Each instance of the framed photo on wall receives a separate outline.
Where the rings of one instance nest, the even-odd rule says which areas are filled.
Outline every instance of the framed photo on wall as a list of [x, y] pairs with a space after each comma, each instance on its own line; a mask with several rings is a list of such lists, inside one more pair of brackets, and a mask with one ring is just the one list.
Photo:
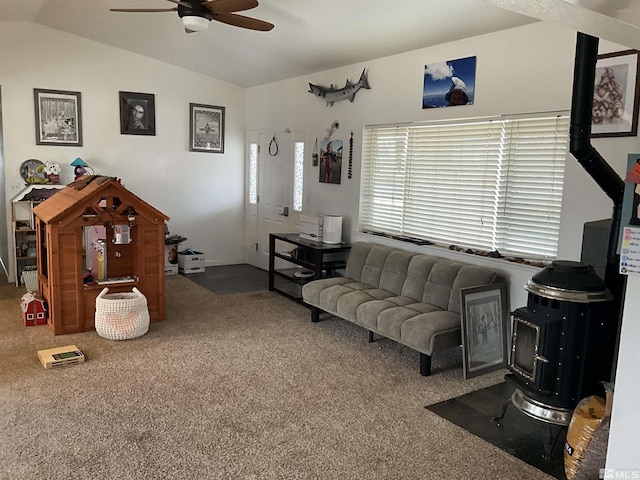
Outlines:
[[155, 136], [156, 132], [155, 119], [155, 98], [153, 94], [127, 92], [119, 91], [120, 120], [120, 126], [121, 134], [140, 135], [148, 135]]
[[82, 146], [81, 92], [34, 89], [36, 145]]
[[330, 140], [321, 140], [320, 157], [319, 182], [323, 183], [340, 184], [341, 182], [341, 171], [343, 152], [343, 141], [341, 140], [330, 139]]
[[592, 117], [592, 137], [636, 136], [638, 119], [640, 67], [637, 50], [627, 50], [623, 51], [599, 55], [596, 65]]
[[225, 108], [221, 106], [215, 106], [202, 104], [190, 103], [190, 145], [189, 150], [195, 152], [224, 153]]
[[510, 317], [508, 302], [508, 290], [505, 282], [461, 289], [462, 321], [463, 366], [464, 378], [467, 379], [505, 367], [508, 361], [508, 324]]
[[473, 105], [475, 96], [476, 56], [439, 62], [435, 62], [425, 65], [424, 69], [422, 103], [422, 109], [467, 105]]

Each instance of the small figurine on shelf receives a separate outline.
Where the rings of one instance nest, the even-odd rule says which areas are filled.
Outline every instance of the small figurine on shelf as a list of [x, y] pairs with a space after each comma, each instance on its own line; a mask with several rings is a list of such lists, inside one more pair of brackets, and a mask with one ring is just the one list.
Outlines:
[[88, 174], [87, 169], [91, 170], [91, 174], [93, 174], [93, 169], [83, 160], [79, 157], [73, 161], [70, 165], [75, 167], [74, 172], [75, 177], [74, 180], [77, 180], [83, 176]]
[[45, 164], [45, 171], [49, 181], [49, 183], [54, 184], [59, 184], [59, 175], [61, 170], [59, 164], [46, 161]]

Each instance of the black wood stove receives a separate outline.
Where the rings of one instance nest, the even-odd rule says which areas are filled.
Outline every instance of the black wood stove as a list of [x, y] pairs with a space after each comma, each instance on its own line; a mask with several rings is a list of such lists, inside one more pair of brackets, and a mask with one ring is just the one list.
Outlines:
[[613, 297], [601, 279], [595, 273], [593, 267], [574, 261], [555, 261], [530, 279], [525, 288], [528, 293], [527, 307], [517, 308], [513, 313], [513, 327], [512, 344], [508, 368], [512, 373], [506, 377], [516, 388], [510, 400], [520, 411], [540, 421], [557, 425], [568, 425], [574, 408], [581, 399], [587, 396], [600, 393], [602, 388], [599, 382], [610, 380], [617, 322], [612, 305]]

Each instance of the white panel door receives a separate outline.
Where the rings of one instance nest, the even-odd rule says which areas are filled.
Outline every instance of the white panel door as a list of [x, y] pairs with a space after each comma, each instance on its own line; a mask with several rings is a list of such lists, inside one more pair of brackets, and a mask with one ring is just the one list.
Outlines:
[[258, 173], [258, 213], [257, 217], [258, 225], [258, 246], [256, 260], [256, 266], [266, 270], [268, 266], [269, 233], [283, 233], [290, 232], [292, 227], [291, 220], [292, 207], [293, 159], [291, 134], [282, 132], [272, 135], [261, 134], [259, 138]]

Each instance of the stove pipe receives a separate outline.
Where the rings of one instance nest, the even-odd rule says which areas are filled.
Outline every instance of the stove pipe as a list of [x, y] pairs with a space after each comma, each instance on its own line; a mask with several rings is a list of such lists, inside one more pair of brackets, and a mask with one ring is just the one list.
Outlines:
[[590, 143], [592, 120], [593, 94], [595, 82], [595, 76], [599, 39], [582, 33], [578, 31], [576, 46], [570, 127], [570, 152], [613, 202], [612, 218], [606, 257], [605, 276], [604, 281], [614, 298], [614, 315], [619, 319], [621, 311], [626, 278], [618, 273], [619, 256], [617, 252], [625, 183]]

